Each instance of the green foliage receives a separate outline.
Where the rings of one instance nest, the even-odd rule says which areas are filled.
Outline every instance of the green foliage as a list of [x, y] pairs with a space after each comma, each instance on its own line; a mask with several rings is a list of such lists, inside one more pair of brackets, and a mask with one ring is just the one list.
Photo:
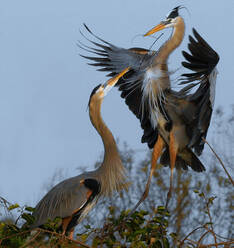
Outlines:
[[[209, 217], [210, 221], [205, 223], [191, 232], [182, 240], [179, 238], [177, 233], [169, 231], [171, 216], [164, 206], [159, 206], [155, 208], [153, 213], [143, 210], [137, 211], [130, 215], [130, 210], [123, 211], [118, 215], [116, 215], [116, 207], [109, 207], [109, 213], [103, 225], [98, 228], [93, 228], [89, 225], [84, 225], [85, 231], [76, 235], [76, 239], [71, 240], [57, 232], [62, 219], [58, 218], [52, 221], [50, 219], [43, 227], [43, 229], [37, 228], [33, 231], [28, 228], [33, 223], [34, 219], [32, 215], [33, 208], [28, 207], [22, 208], [23, 210], [17, 220], [26, 222], [20, 227], [16, 224], [7, 224], [4, 222], [0, 222], [0, 247], [10, 248], [25, 247], [78, 247], [93, 247], [98, 247], [141, 248], [167, 248], [181, 247], [191, 248], [195, 246], [191, 245], [190, 235], [200, 229], [202, 229], [206, 232], [201, 237], [207, 235], [206, 233], [213, 232], [213, 222], [210, 213], [210, 208], [214, 203], [215, 197], [211, 197], [207, 198], [205, 194], [196, 190], [194, 190], [197, 196], [204, 204], [204, 211]], [[231, 241], [226, 241], [226, 243], [231, 243]], [[189, 242], [186, 242], [188, 238]]]
[[9, 212], [10, 211], [14, 209], [19, 208], [19, 205], [17, 204], [12, 204], [14, 205], [10, 205], [8, 208]]
[[[109, 216], [107, 217], [103, 227], [94, 229], [89, 225], [85, 226], [86, 230], [85, 233], [77, 234], [77, 238], [82, 242], [87, 242], [88, 240], [92, 243], [92, 247], [97, 247], [101, 246], [108, 247], [141, 247], [170, 248], [169, 241], [170, 237], [175, 237], [175, 234], [168, 234], [167, 228], [170, 215], [163, 206], [159, 206], [155, 211], [153, 215], [146, 211], [142, 210], [138, 212], [138, 211], [129, 216], [129, 211], [122, 211], [118, 217], [115, 216], [115, 207], [109, 207]], [[69, 247], [69, 245], [60, 234], [56, 233], [61, 219], [57, 218], [53, 221], [49, 220], [44, 226], [45, 230], [37, 229], [39, 233], [35, 239], [35, 236], [28, 227], [33, 223], [34, 219], [32, 215], [33, 208], [25, 207], [19, 218], [26, 221], [20, 229], [16, 224], [6, 224], [3, 222], [0, 223], [0, 243], [1, 247], [20, 247], [25, 245], [26, 243], [32, 247], [39, 241], [40, 243], [45, 245], [52, 244], [56, 246], [58, 244], [63, 246], [66, 242], [66, 247]], [[92, 235], [92, 241], [89, 240]]]
[[169, 247], [169, 243], [167, 235], [168, 219], [169, 214], [162, 207], [158, 207], [155, 212], [154, 216], [150, 216], [149, 212], [142, 210], [138, 212], [138, 211], [129, 216], [129, 211], [122, 211], [120, 215], [116, 218], [112, 209], [110, 210], [110, 214], [105, 223], [103, 227], [95, 231], [96, 235], [93, 240], [93, 247], [98, 247], [98, 245], [104, 245], [104, 244], [108, 247], [113, 247], [114, 245], [118, 247], [154, 247], [158, 248], [165, 247]]
[[[31, 224], [34, 220], [33, 216], [31, 214], [33, 208], [29, 208], [29, 207], [22, 208], [17, 204], [9, 204], [5, 199], [5, 204], [6, 209], [10, 212], [16, 209], [21, 209], [17, 212], [20, 212], [20, 214], [14, 223], [9, 223], [2, 221], [0, 221], [0, 247], [12, 247], [12, 248], [16, 247], [20, 247], [24, 244], [29, 232], [26, 227], [26, 226]], [[20, 220], [21, 223], [24, 219], [26, 221], [26, 225], [21, 228], [16, 223]]]

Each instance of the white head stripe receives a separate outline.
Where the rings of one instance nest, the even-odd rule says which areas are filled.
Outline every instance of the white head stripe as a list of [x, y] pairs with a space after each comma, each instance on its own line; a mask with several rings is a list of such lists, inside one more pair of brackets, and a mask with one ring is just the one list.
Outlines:
[[104, 91], [104, 96], [106, 96], [109, 91], [113, 88], [113, 85], [108, 85], [104, 88], [103, 93]]

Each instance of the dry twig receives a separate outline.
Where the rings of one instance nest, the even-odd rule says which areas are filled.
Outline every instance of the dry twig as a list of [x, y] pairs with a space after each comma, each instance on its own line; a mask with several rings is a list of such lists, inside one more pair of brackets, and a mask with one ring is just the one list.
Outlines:
[[37, 230], [48, 233], [52, 234], [56, 236], [58, 236], [65, 239], [77, 244], [78, 244], [86, 248], [91, 248], [91, 247], [85, 244], [80, 241], [68, 238], [68, 237], [62, 234], [47, 230], [42, 229], [40, 228], [36, 228], [36, 230]]
[[204, 142], [208, 145], [211, 150], [219, 161], [228, 177], [234, 187], [234, 182], [231, 176], [228, 172], [224, 165], [224, 164], [221, 159], [211, 146], [206, 139], [202, 138]]
[[190, 236], [195, 232], [200, 229], [204, 228], [204, 224], [203, 226], [200, 226], [191, 231], [188, 235], [186, 235], [184, 239], [180, 242], [178, 247], [182, 247], [182, 246], [184, 243], [188, 238]]

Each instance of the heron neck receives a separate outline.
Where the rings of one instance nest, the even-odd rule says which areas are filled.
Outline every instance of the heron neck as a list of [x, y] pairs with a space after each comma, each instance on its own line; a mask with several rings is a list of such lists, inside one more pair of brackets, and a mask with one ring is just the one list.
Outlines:
[[119, 157], [117, 146], [114, 138], [111, 132], [104, 122], [101, 116], [101, 104], [102, 103], [90, 106], [90, 118], [93, 125], [101, 137], [104, 147], [105, 152], [104, 157], [104, 161], [114, 157]]
[[177, 21], [174, 27], [173, 32], [170, 39], [166, 41], [163, 45], [159, 50], [157, 57], [157, 63], [166, 63], [169, 56], [181, 43], [184, 37], [185, 25], [182, 17], [177, 17]]
[[101, 116], [101, 100], [99, 104], [90, 105], [90, 119], [93, 125], [101, 137], [104, 147], [104, 158], [101, 166], [97, 170], [102, 187], [103, 194], [109, 195], [115, 190], [120, 190], [124, 180], [124, 169], [118, 150], [115, 140], [111, 132], [104, 122]]

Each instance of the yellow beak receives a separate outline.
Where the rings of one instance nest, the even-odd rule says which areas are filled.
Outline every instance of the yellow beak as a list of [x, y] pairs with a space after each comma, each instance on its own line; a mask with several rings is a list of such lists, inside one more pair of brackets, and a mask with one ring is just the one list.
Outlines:
[[126, 68], [117, 75], [114, 77], [108, 80], [107, 83], [108, 86], [113, 87], [123, 75], [127, 73], [130, 69], [130, 67], [128, 67]]
[[104, 96], [111, 90], [122, 76], [127, 73], [130, 69], [130, 67], [128, 67], [126, 68], [117, 75], [114, 77], [108, 80], [103, 86], [103, 90]]
[[166, 26], [165, 24], [161, 23], [159, 24], [146, 33], [144, 36], [148, 36], [154, 34], [154, 33], [164, 29]]

